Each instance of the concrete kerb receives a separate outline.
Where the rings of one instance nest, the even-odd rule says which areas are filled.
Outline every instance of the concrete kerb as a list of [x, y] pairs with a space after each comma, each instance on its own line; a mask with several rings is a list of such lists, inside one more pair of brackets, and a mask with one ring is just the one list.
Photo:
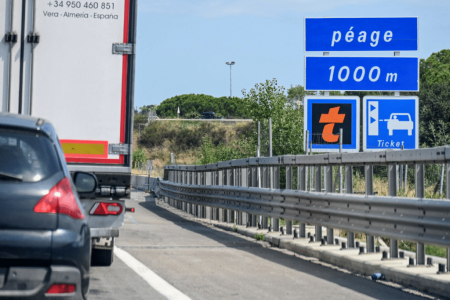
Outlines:
[[[282, 235], [278, 232], [270, 232], [255, 228], [246, 228], [242, 226], [236, 225], [238, 233], [248, 237], [255, 238], [255, 233], [264, 233], [264, 241], [280, 248], [288, 250], [300, 255], [315, 258], [323, 262], [357, 273], [367, 276], [377, 273], [381, 273], [385, 276], [386, 280], [416, 289], [423, 292], [432, 294], [449, 299], [450, 291], [450, 274], [437, 274], [437, 266], [425, 267], [420, 268], [414, 267], [408, 267], [408, 256], [412, 256], [412, 253], [405, 254], [405, 259], [385, 260], [381, 260], [382, 253], [373, 253], [358, 255], [359, 251], [357, 248], [351, 249], [341, 250], [340, 245], [321, 246], [319, 242], [310, 243], [308, 238], [299, 238], [293, 239], [293, 235]], [[235, 225], [213, 221], [209, 221], [206, 223], [227, 231], [234, 231]], [[339, 240], [346, 241], [346, 238], [338, 237]], [[202, 223], [206, 220], [196, 219]], [[366, 243], [360, 243], [362, 247]], [[382, 246], [381, 251], [386, 250]]]

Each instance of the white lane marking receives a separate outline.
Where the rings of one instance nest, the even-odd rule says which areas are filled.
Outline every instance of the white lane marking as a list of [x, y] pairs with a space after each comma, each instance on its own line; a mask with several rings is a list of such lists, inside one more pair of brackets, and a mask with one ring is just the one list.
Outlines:
[[125, 215], [127, 217], [133, 222], [136, 224], [137, 224], [139, 223], [135, 221], [131, 216]]
[[165, 297], [170, 300], [191, 300], [190, 298], [171, 285], [131, 255], [127, 252], [119, 248], [114, 247], [114, 254], [118, 257], [127, 265], [146, 281], [150, 286], [158, 292]]

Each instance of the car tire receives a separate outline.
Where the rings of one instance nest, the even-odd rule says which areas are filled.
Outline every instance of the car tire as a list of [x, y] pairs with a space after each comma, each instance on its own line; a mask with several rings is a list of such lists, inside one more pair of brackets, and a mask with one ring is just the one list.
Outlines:
[[111, 266], [113, 259], [114, 256], [113, 249], [92, 249], [91, 260], [91, 266]]

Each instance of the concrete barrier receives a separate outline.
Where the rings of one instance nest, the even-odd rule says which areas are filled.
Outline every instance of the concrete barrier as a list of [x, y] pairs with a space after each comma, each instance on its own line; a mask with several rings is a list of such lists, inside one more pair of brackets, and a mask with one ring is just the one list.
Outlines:
[[150, 177], [146, 175], [131, 175], [131, 182], [132, 188], [143, 191], [147, 190], [152, 191], [155, 187], [157, 178], [153, 177]]

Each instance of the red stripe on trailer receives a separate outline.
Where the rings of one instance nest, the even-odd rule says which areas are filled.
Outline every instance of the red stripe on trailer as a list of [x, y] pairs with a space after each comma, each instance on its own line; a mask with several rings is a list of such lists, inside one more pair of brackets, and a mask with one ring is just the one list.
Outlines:
[[[127, 55], [123, 55], [122, 87], [121, 115], [120, 122], [120, 143], [125, 143], [126, 104], [127, 84], [128, 59]], [[65, 157], [68, 163], [86, 163], [109, 164], [124, 164], [124, 155], [119, 155], [119, 159], [109, 159], [87, 158], [81, 158]], [[125, 0], [124, 15], [124, 26], [123, 43], [128, 43], [129, 19], [130, 0]]]

